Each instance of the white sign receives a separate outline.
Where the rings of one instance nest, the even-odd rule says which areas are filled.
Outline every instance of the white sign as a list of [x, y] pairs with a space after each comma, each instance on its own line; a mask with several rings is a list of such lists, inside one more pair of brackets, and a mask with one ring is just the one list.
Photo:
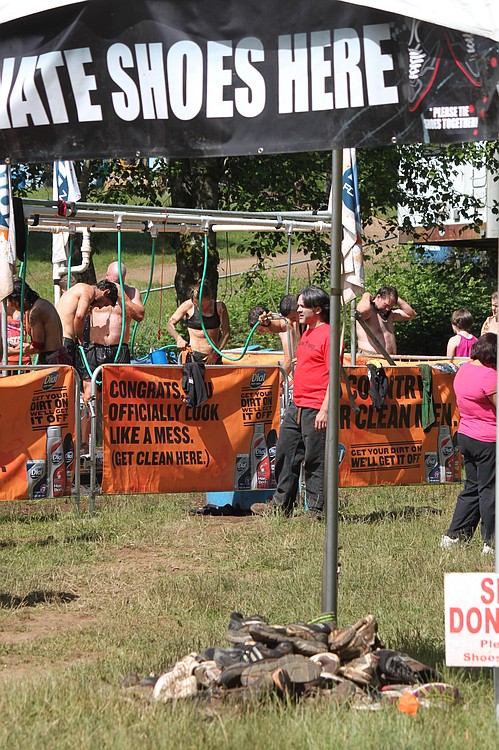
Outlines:
[[445, 645], [447, 666], [485, 667], [499, 667], [499, 575], [494, 573], [450, 573], [445, 575], [444, 592], [445, 624]]

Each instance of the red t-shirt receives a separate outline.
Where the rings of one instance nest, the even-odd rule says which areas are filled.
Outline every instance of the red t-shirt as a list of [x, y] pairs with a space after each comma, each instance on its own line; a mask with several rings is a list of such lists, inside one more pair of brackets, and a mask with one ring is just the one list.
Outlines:
[[497, 371], [493, 368], [465, 363], [459, 369], [454, 378], [454, 389], [460, 416], [459, 433], [483, 442], [496, 442], [496, 409], [488, 397], [497, 391]]
[[295, 370], [293, 385], [293, 399], [296, 405], [302, 407], [320, 409], [326, 394], [329, 381], [329, 347], [330, 328], [329, 324], [324, 323], [311, 329], [307, 328], [301, 338], [296, 351], [297, 362]]

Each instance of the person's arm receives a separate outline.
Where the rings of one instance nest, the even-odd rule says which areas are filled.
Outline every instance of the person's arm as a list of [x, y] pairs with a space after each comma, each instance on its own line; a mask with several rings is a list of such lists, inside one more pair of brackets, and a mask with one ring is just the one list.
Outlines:
[[496, 402], [496, 398], [497, 394], [495, 393], [491, 394], [488, 394], [488, 397], [491, 402], [494, 406], [495, 407], [497, 406]]
[[315, 419], [315, 430], [322, 430], [326, 429], [327, 425], [328, 410], [329, 396], [329, 385], [328, 385], [324, 399]]
[[90, 292], [82, 292], [79, 297], [74, 319], [74, 328], [75, 336], [79, 342], [83, 342], [83, 337], [86, 319], [90, 309], [90, 307], [95, 298], [95, 292], [91, 287]]
[[193, 303], [189, 299], [179, 306], [175, 313], [170, 318], [166, 325], [167, 331], [172, 338], [174, 339], [176, 344], [179, 349], [184, 350], [189, 346], [188, 342], [176, 331], [176, 326], [186, 315]]
[[398, 296], [397, 308], [392, 311], [392, 319], [399, 322], [411, 320], [416, 317], [416, 312], [405, 300]]
[[228, 312], [225, 303], [218, 301], [216, 302], [220, 320], [220, 327], [222, 334], [222, 338], [219, 340], [218, 349], [223, 350], [227, 343], [230, 337], [230, 322]]
[[362, 296], [357, 305], [357, 310], [363, 319], [367, 319], [371, 317], [373, 311], [373, 307], [372, 305], [373, 301], [373, 297], [369, 292], [365, 292]]
[[[134, 320], [140, 323], [144, 318], [145, 312], [140, 293], [137, 288], [133, 287], [129, 290], [133, 293], [133, 297], [129, 297], [125, 289], [125, 315], [127, 320]], [[119, 298], [117, 304], [121, 304], [120, 293], [120, 288], [118, 284]]]
[[265, 323], [262, 319], [262, 321], [257, 329], [256, 328], [257, 332], [264, 334], [270, 333], [275, 334], [279, 334], [287, 330], [287, 325], [285, 320], [281, 319], [267, 319]]
[[459, 337], [457, 336], [453, 336], [448, 340], [446, 356], [452, 359], [455, 355], [456, 349], [459, 342]]

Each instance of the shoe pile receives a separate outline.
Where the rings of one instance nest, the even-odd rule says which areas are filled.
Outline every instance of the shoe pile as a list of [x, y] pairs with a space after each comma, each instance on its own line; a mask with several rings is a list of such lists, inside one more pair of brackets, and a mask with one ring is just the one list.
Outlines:
[[387, 704], [396, 703], [402, 711], [405, 700], [413, 707], [459, 702], [460, 697], [456, 688], [443, 682], [438, 672], [407, 654], [385, 648], [378, 637], [376, 619], [370, 613], [348, 627], [338, 628], [328, 612], [309, 622], [296, 622], [286, 625], [271, 625], [260, 615], [245, 617], [237, 612], [232, 612], [225, 638], [231, 645], [227, 647], [213, 646], [200, 653], [190, 653], [161, 675], [151, 675], [142, 680], [136, 675], [129, 675], [123, 682], [123, 687], [152, 688], [152, 698], [157, 701], [166, 702], [188, 697], [208, 698], [211, 704], [228, 700], [241, 701], [258, 698], [271, 692], [280, 697], [293, 698], [322, 695], [337, 704], [349, 703], [356, 708], [376, 710]]

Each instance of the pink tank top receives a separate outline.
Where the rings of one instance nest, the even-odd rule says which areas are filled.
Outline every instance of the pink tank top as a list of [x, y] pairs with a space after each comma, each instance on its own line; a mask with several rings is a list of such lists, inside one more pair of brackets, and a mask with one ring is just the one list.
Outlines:
[[455, 355], [457, 357], [470, 357], [472, 347], [477, 340], [477, 338], [473, 335], [469, 338], [464, 337], [462, 334], [458, 333], [460, 337], [460, 342], [456, 348]]

